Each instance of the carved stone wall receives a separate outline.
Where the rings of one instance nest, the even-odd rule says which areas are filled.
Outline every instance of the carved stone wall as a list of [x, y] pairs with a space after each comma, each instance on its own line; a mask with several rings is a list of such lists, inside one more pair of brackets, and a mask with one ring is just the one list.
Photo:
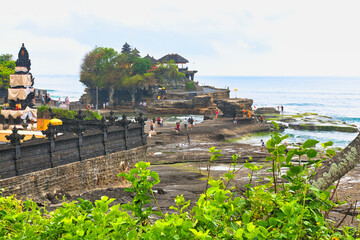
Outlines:
[[3, 193], [5, 195], [10, 195], [15, 194], [20, 197], [29, 198], [39, 201], [46, 201], [45, 196], [48, 193], [54, 193], [57, 191], [65, 191], [65, 192], [78, 190], [82, 191], [86, 191], [111, 184], [116, 184], [121, 182], [121, 178], [116, 175], [131, 168], [132, 168], [136, 162], [145, 161], [146, 157], [146, 146], [141, 146], [130, 150], [117, 152], [110, 154], [87, 159], [87, 160], [76, 162], [26, 174], [19, 176], [9, 178], [0, 180], [0, 188], [7, 188]]
[[106, 129], [96, 129], [79, 134], [70, 133], [50, 139], [41, 139], [29, 140], [17, 145], [12, 144], [0, 145], [0, 179], [8, 178], [46, 169], [51, 168], [70, 163], [81, 161], [92, 158], [134, 148], [141, 146], [146, 145], [146, 138], [142, 124], [135, 123], [125, 126], [110, 126]]

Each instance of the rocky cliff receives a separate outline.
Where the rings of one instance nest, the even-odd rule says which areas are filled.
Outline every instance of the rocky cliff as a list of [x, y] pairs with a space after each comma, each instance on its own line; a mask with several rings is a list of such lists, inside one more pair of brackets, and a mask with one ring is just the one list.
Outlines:
[[214, 102], [217, 106], [222, 112], [224, 117], [228, 117], [241, 116], [244, 114], [242, 113], [243, 109], [247, 110], [251, 110], [252, 109], [253, 99], [240, 98], [238, 99], [222, 99], [214, 100]]

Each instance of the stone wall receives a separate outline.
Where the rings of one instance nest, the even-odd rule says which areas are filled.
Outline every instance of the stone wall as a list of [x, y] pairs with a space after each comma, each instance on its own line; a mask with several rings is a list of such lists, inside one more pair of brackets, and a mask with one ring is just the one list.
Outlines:
[[103, 156], [101, 156], [52, 168], [30, 173], [23, 175], [0, 180], [0, 188], [6, 188], [3, 194], [6, 195], [10, 195], [15, 194], [20, 197], [31, 198], [38, 201], [46, 201], [45, 196], [48, 192], [53, 194], [57, 191], [65, 191], [65, 192], [78, 190], [85, 191], [111, 184], [121, 183], [121, 179], [117, 175], [133, 167], [136, 162], [145, 161], [146, 157], [146, 146], [141, 146], [134, 149], [118, 152]]
[[[107, 126], [102, 129], [95, 129], [75, 134], [73, 133], [67, 133], [61, 136], [45, 139], [35, 139], [29, 140], [16, 144], [8, 144], [0, 145], [0, 179], [5, 178], [22, 175], [28, 173], [56, 167], [62, 165], [85, 160], [91, 158], [109, 154], [123, 150], [127, 150], [141, 146], [146, 145], [146, 136], [144, 132], [144, 124], [133, 123], [123, 126], [113, 125], [115, 126]], [[79, 124], [78, 128], [82, 127]]]

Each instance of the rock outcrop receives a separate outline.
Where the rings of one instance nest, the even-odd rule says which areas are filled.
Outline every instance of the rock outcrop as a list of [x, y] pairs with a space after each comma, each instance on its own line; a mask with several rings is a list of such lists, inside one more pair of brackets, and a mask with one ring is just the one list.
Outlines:
[[228, 117], [241, 116], [243, 115], [243, 109], [247, 110], [251, 110], [252, 108], [253, 100], [251, 99], [241, 98], [239, 99], [222, 99], [214, 100], [217, 106], [222, 112], [224, 117]]
[[255, 110], [255, 114], [260, 114], [258, 115], [265, 114], [279, 114], [281, 113], [274, 108], [272, 107], [260, 107]]
[[289, 124], [289, 127], [296, 130], [301, 130], [320, 131], [330, 131], [347, 132], [354, 133], [359, 131], [357, 128], [357, 127], [345, 125], [344, 126], [340, 125], [319, 125], [311, 123], [302, 123], [298, 124], [294, 123], [296, 124]]
[[153, 113], [169, 113], [190, 114], [199, 114], [204, 115], [204, 114], [208, 115], [215, 114], [216, 106], [213, 102], [211, 96], [203, 95], [198, 96], [194, 96], [191, 100], [158, 100], [151, 103], [147, 110]]

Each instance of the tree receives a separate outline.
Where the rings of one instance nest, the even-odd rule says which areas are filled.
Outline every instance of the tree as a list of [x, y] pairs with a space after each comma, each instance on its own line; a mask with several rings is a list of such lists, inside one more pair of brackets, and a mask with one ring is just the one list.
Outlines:
[[169, 86], [175, 86], [182, 80], [184, 80], [185, 74], [179, 72], [177, 66], [174, 62], [173, 60], [169, 61], [170, 62], [160, 64], [160, 65], [152, 70], [155, 74], [155, 77], [160, 80], [159, 81], [161, 84]]
[[83, 60], [81, 67], [80, 77], [80, 81], [88, 87], [92, 88], [96, 87], [107, 88], [109, 91], [109, 98], [110, 104], [113, 104], [113, 95], [117, 86], [120, 85], [120, 79], [118, 74], [118, 59], [119, 55], [114, 49], [110, 48], [105, 48], [99, 47], [86, 54]]
[[12, 60], [12, 55], [10, 54], [4, 54], [0, 55], [0, 87], [7, 88], [9, 87], [9, 83], [10, 75], [15, 73], [15, 61]]
[[345, 175], [351, 170], [357, 166], [360, 162], [360, 133], [344, 150], [339, 153], [335, 154], [330, 152], [327, 153], [330, 154], [336, 155], [328, 161], [323, 163], [323, 164], [318, 170], [315, 176], [312, 178], [311, 183], [314, 186], [322, 190], [324, 190], [331, 186], [331, 185]]
[[152, 64], [151, 60], [147, 58], [137, 58], [132, 66], [133, 72], [135, 75], [138, 74], [145, 74], [148, 70], [152, 68], [153, 65]]
[[13, 56], [10, 54], [4, 54], [0, 55], [0, 64], [5, 63], [3, 62], [8, 62], [13, 61], [12, 58]]

